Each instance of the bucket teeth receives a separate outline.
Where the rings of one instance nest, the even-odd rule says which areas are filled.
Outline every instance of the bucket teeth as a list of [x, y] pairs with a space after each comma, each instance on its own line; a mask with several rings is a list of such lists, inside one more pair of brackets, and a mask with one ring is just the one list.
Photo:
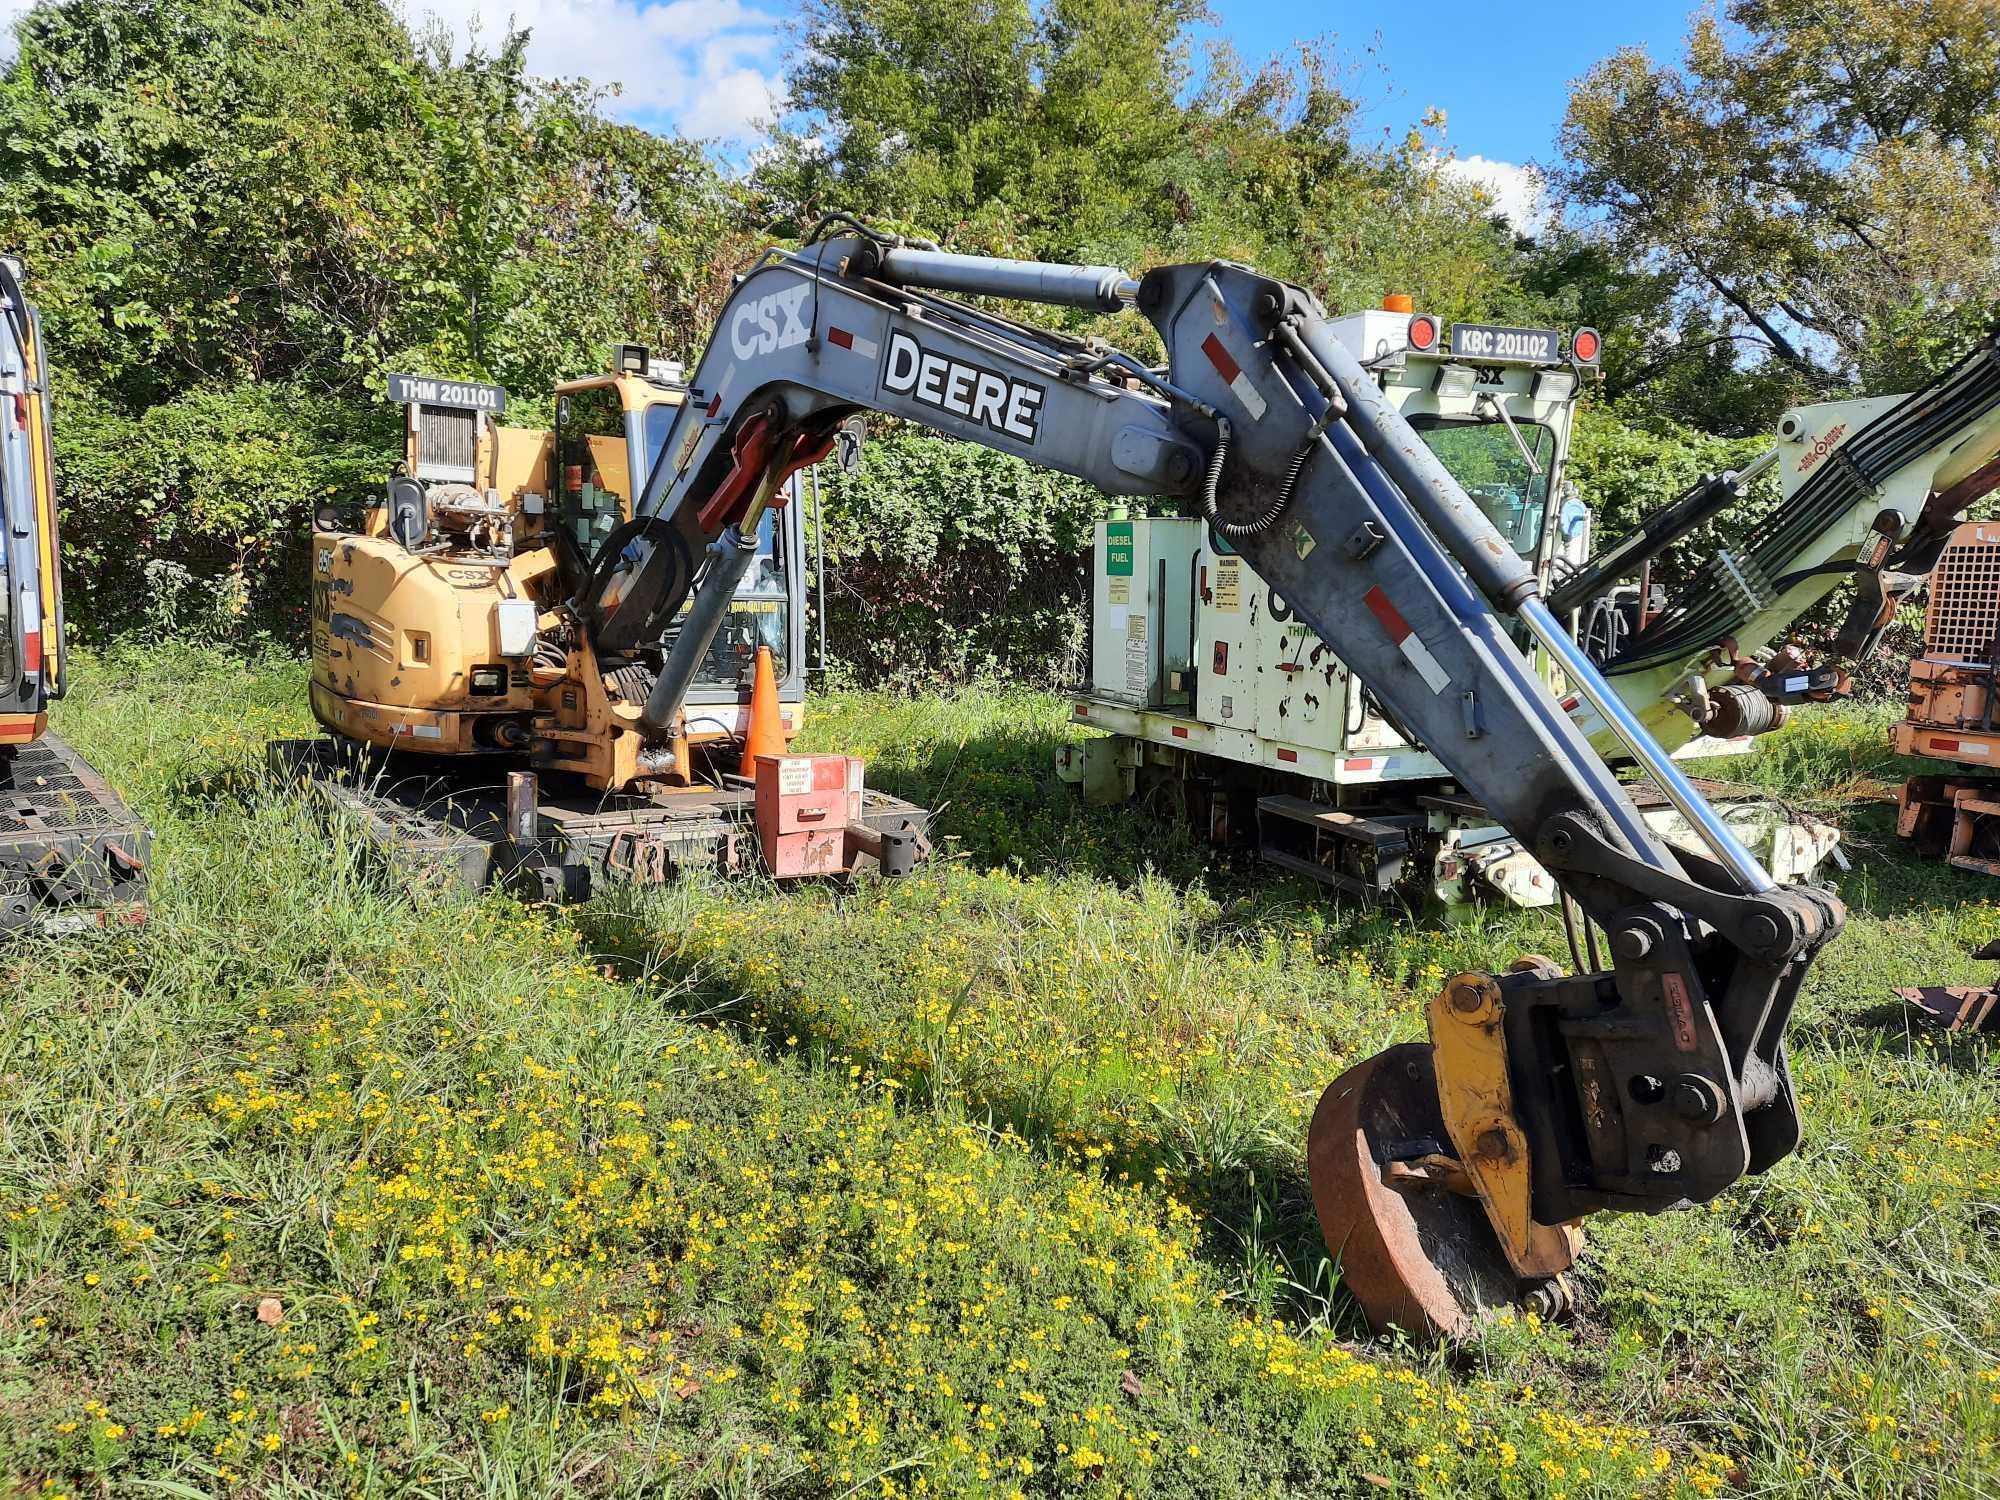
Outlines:
[[1429, 1045], [1402, 1043], [1351, 1068], [1326, 1089], [1316, 1109], [1308, 1135], [1308, 1166], [1313, 1199], [1325, 1240], [1346, 1286], [1378, 1333], [1394, 1327], [1422, 1340], [1463, 1338], [1490, 1312], [1519, 1305], [1538, 1289], [1513, 1274], [1477, 1197], [1467, 1193], [1440, 1113]]

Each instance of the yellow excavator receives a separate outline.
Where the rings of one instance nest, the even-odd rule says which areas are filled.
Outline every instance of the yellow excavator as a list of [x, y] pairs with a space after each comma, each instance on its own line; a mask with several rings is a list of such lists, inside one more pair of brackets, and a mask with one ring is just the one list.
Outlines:
[[[689, 394], [677, 367], [642, 346], [619, 345], [608, 371], [557, 385], [552, 429], [504, 424], [506, 392], [495, 385], [392, 374], [388, 394], [405, 409], [405, 456], [384, 497], [351, 529], [331, 506], [314, 523], [310, 707], [332, 739], [274, 745], [274, 761], [306, 779], [385, 847], [418, 855], [474, 888], [505, 879], [545, 898], [582, 898], [608, 878], [658, 880], [691, 865], [748, 868], [777, 832], [756, 840], [756, 784], [742, 763], [761, 653], [769, 664], [779, 739], [787, 744], [800, 725], [805, 673], [805, 528], [790, 490], [765, 511], [749, 543], [752, 556], [664, 734], [641, 722], [659, 651], [651, 644], [612, 639], [586, 626], [586, 609], [601, 605], [623, 559], [655, 530], [632, 519], [634, 502]], [[927, 813], [862, 785], [858, 766], [841, 766], [843, 805], [820, 814], [842, 837], [821, 839], [811, 869], [776, 873], [904, 873], [927, 851]]]
[[25, 293], [22, 264], [12, 257], [0, 257], [0, 933], [136, 921], [144, 918], [151, 834], [72, 748], [48, 730], [48, 706], [67, 691], [68, 671], [61, 584], [61, 552], [50, 429], [50, 377], [38, 314]]
[[[1427, 1011], [1430, 1041], [1391, 1048], [1331, 1082], [1314, 1115], [1305, 1150], [1321, 1226], [1344, 1281], [1376, 1325], [1451, 1337], [1514, 1302], [1560, 1310], [1589, 1213], [1663, 1211], [1707, 1201], [1796, 1150], [1802, 1128], [1783, 1035], [1801, 982], [1846, 915], [1830, 891], [1774, 882], [1549, 610], [1534, 570], [1417, 436], [1308, 291], [1227, 261], [1163, 266], [1145, 272], [956, 255], [831, 215], [795, 249], [772, 249], [740, 277], [699, 362], [627, 469], [632, 505], [583, 563], [559, 539], [571, 476], [558, 431], [539, 463], [461, 423], [454, 478], [427, 478], [428, 436], [363, 534], [327, 531], [315, 545], [315, 707], [345, 745], [436, 747], [461, 766], [509, 753], [598, 780], [601, 798], [667, 803], [698, 780], [695, 688], [739, 628], [739, 603], [762, 563], [767, 525], [856, 418], [876, 411], [1079, 477], [1112, 495], [1174, 497], [1242, 557], [1503, 829], [1520, 841], [1606, 938], [1609, 968], [1572, 974], [1535, 959], [1453, 979]], [[1532, 641], [1697, 835], [1699, 853], [1667, 845], [1516, 641]], [[1159, 336], [1164, 364], [1007, 316], [996, 308], [1026, 303], [1144, 315]], [[792, 784], [800, 816], [843, 817], [838, 776], [783, 755], [758, 764], [757, 795]]]

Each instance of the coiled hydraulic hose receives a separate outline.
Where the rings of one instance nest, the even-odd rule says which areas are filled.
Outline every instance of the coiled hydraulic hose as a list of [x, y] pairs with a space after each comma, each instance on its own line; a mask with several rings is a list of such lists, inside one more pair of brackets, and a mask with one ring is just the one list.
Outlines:
[[1285, 477], [1275, 498], [1262, 514], [1247, 523], [1225, 521], [1219, 516], [1217, 496], [1231, 441], [1232, 429], [1228, 419], [1217, 414], [1218, 436], [1207, 470], [1201, 498], [1202, 517], [1221, 537], [1234, 543], [1260, 535], [1274, 526], [1289, 506], [1304, 468], [1318, 442], [1319, 431], [1315, 429], [1290, 460]]

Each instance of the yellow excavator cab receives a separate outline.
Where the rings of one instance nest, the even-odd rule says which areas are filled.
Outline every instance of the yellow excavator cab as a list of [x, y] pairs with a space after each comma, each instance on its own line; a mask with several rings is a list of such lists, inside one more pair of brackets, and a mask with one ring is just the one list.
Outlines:
[[[538, 769], [574, 772], [602, 790], [688, 775], [683, 750], [662, 756], [635, 731], [641, 677], [629, 662], [601, 658], [575, 634], [558, 609], [581, 588], [612, 534], [627, 523], [688, 389], [660, 373], [621, 367], [556, 385], [552, 428], [509, 425], [501, 388], [425, 377], [391, 376], [391, 391], [406, 407], [406, 441], [402, 469], [356, 531], [324, 527], [313, 541], [311, 703], [318, 722], [349, 740], [447, 757], [529, 753]], [[745, 733], [756, 650], [772, 648], [786, 733], [796, 733], [803, 694], [803, 533], [795, 505], [770, 512], [758, 533], [759, 563], [746, 578], [687, 705], [681, 739], [690, 747], [739, 738]]]

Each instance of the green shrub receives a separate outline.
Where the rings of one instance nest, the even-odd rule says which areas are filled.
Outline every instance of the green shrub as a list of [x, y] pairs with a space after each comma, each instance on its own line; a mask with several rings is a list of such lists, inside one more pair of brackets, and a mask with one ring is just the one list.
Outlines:
[[1075, 678], [1080, 665], [1093, 522], [1115, 502], [1089, 484], [974, 445], [893, 425], [871, 433], [860, 471], [850, 477], [827, 465], [821, 475], [829, 575], [826, 591], [830, 648], [846, 671], [862, 681], [909, 686], [1000, 676], [1048, 685]]
[[136, 629], [208, 639], [240, 639], [264, 632], [303, 643], [310, 509], [321, 500], [343, 501], [380, 488], [398, 447], [393, 415], [385, 406], [314, 393], [294, 385], [249, 383], [225, 389], [196, 390], [130, 418], [82, 396], [66, 399], [57, 407], [58, 481], [64, 526], [67, 611], [76, 635], [96, 642]]

